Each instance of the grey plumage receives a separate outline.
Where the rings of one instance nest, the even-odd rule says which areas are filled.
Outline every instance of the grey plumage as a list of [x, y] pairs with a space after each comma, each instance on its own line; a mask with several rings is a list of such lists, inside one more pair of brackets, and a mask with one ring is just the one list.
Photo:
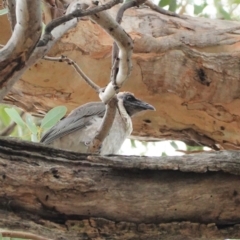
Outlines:
[[[82, 105], [74, 110], [66, 117], [45, 133], [41, 140], [44, 143], [53, 147], [84, 153], [86, 153], [88, 148], [88, 144], [92, 141], [102, 121], [105, 111], [105, 105], [101, 102], [93, 102]], [[101, 155], [114, 154], [118, 152], [123, 142], [132, 132], [132, 124], [131, 117], [138, 112], [145, 110], [154, 110], [154, 107], [142, 101], [135, 98], [131, 93], [124, 92], [117, 95], [118, 100], [117, 111], [112, 127], [108, 135], [103, 142], [100, 152]]]

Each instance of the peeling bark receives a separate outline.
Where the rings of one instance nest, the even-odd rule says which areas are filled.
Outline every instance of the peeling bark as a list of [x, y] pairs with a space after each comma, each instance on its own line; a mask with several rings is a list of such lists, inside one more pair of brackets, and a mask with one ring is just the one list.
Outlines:
[[165, 157], [161, 158], [145, 157], [110, 156], [101, 157], [97, 156], [84, 155], [53, 149], [37, 144], [4, 139], [0, 139], [0, 200], [0, 227], [17, 230], [26, 229], [33, 233], [56, 239], [66, 239], [78, 237], [84, 239], [137, 239], [177, 239], [207, 239], [240, 238], [239, 228], [240, 220], [239, 214], [240, 208], [239, 184], [240, 176], [240, 153], [236, 151], [215, 152], [177, 157]]

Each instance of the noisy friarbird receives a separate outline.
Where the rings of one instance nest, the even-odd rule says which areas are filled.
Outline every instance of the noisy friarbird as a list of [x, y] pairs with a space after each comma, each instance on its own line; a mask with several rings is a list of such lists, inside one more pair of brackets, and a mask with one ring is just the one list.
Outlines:
[[[41, 142], [49, 146], [61, 149], [83, 153], [87, 153], [88, 147], [100, 126], [105, 112], [105, 105], [101, 102], [90, 102], [79, 107], [72, 111], [67, 117], [60, 121], [43, 135]], [[111, 128], [108, 135], [103, 142], [99, 153], [102, 155], [116, 154], [120, 149], [125, 139], [130, 136], [133, 129], [131, 117], [135, 115], [136, 113], [147, 110], [156, 110], [153, 106], [134, 97], [133, 93], [125, 92], [121, 92], [117, 94], [118, 101], [116, 114]]]

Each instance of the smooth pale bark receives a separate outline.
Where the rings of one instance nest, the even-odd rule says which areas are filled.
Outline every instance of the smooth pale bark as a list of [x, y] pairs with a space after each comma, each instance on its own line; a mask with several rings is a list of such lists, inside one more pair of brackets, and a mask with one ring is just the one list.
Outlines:
[[[15, 72], [19, 72], [23, 69], [26, 62], [31, 55], [41, 35], [42, 29], [41, 1], [36, 0], [30, 1], [17, 1], [15, 8], [10, 7], [9, 11], [15, 11], [16, 7], [16, 20], [14, 18], [14, 13], [10, 12], [9, 15], [11, 19], [12, 28], [13, 28], [13, 24], [15, 25], [11, 37], [8, 41], [6, 45], [0, 50], [0, 101], [2, 101], [3, 97], [7, 94], [12, 87], [16, 80], [17, 79], [12, 78]], [[14, 24], [15, 20], [17, 24]], [[11, 1], [8, 2], [11, 4]]]
[[236, 151], [226, 151], [215, 153], [208, 153], [178, 157], [141, 157], [109, 156], [103, 157], [83, 155], [56, 150], [32, 143], [0, 139], [0, 200], [0, 228], [8, 228], [16, 230], [22, 229], [45, 236], [64, 239], [87, 236], [93, 239], [97, 237], [101, 239], [140, 239], [147, 239], [159, 237], [158, 239], [173, 239], [177, 236], [187, 239], [206, 239], [239, 238], [240, 210], [240, 163], [240, 153]]

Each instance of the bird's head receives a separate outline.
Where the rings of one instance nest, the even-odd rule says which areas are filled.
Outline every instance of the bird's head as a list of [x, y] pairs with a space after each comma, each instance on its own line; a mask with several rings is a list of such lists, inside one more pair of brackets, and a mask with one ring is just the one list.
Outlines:
[[117, 96], [120, 101], [122, 101], [123, 105], [127, 112], [129, 116], [132, 116], [137, 113], [142, 111], [149, 110], [155, 110], [155, 108], [151, 105], [139, 99], [135, 98], [133, 94], [128, 92], [119, 92]]

